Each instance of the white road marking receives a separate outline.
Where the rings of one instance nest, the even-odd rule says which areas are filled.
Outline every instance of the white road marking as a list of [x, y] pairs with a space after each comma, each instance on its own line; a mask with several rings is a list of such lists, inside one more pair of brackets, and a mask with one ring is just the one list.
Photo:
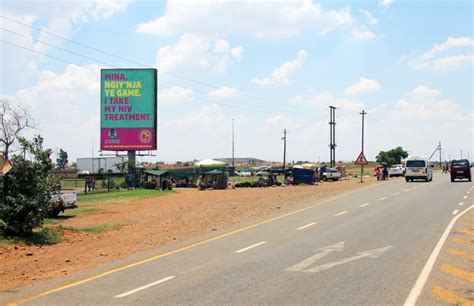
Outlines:
[[393, 246], [387, 246], [387, 247], [376, 249], [359, 252], [357, 253], [359, 254], [348, 258], [341, 259], [341, 260], [325, 264], [305, 270], [303, 271], [306, 272], [317, 273], [349, 262], [366, 257], [374, 258], [378, 258], [380, 256], [385, 252]]
[[470, 194], [470, 191], [467, 191], [467, 194]]
[[125, 297], [129, 295], [133, 294], [137, 292], [148, 288], [165, 282], [174, 278], [176, 277], [174, 276], [169, 276], [167, 277], [162, 279], [154, 282], [137, 288], [115, 296], [115, 298], [120, 298]]
[[422, 270], [408, 296], [404, 303], [405, 306], [414, 306], [424, 287], [432, 270], [437, 258], [451, 230], [458, 219], [467, 212], [474, 207], [474, 205], [472, 205], [459, 214], [454, 217], [448, 225], [434, 249], [428, 260]]
[[387, 199], [387, 197], [383, 197], [378, 200], [383, 200]]
[[465, 199], [467, 199], [467, 196], [462, 197]]
[[400, 194], [400, 192], [397, 192], [392, 195], [395, 196], [396, 196]]
[[344, 250], [344, 241], [338, 243], [317, 249], [316, 251], [320, 251], [320, 252], [304, 260], [299, 263], [289, 267], [284, 271], [302, 271], [311, 265], [318, 260], [326, 256], [330, 253], [335, 252], [340, 252]]
[[297, 230], [301, 230], [309, 227], [316, 224], [316, 222], [311, 222], [313, 223], [310, 223], [306, 225], [302, 226], [298, 228], [297, 229]]
[[344, 211], [339, 213], [338, 213], [333, 216], [339, 216], [347, 213], [350, 211]]
[[465, 202], [461, 202], [460, 201], [459, 206], [462, 206], [464, 203]]
[[453, 211], [452, 214], [455, 215], [460, 211], [456, 209], [456, 210]]
[[361, 207], [365, 207], [371, 204], [369, 203], [365, 203], [359, 206]]
[[409, 189], [405, 189], [404, 192], [409, 192], [411, 190]]
[[266, 243], [266, 241], [262, 241], [262, 242], [257, 243], [242, 249], [235, 251], [235, 253], [242, 253], [253, 248], [257, 247]]

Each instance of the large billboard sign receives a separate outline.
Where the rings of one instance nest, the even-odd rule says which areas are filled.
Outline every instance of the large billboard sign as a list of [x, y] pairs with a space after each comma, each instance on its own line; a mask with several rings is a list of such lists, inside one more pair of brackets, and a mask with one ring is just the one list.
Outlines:
[[127, 150], [156, 150], [157, 144], [156, 136], [157, 132], [157, 69], [101, 69], [101, 150], [111, 150], [116, 151]]

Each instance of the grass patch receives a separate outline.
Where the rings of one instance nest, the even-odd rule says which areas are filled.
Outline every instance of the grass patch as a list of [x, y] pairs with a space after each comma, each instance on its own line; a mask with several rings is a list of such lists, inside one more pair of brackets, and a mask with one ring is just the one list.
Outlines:
[[118, 222], [114, 222], [102, 224], [94, 226], [76, 227], [71, 227], [59, 226], [59, 228], [68, 230], [77, 231], [89, 232], [102, 233], [111, 230], [115, 230], [120, 228], [126, 225], [126, 223], [117, 221]]
[[47, 227], [43, 227], [39, 231], [35, 231], [28, 235], [11, 237], [0, 236], [0, 243], [16, 243], [41, 245], [48, 244], [55, 244], [61, 241], [63, 237], [62, 232]]
[[135, 200], [150, 197], [154, 197], [176, 192], [173, 190], [166, 190], [166, 191], [146, 189], [135, 189], [133, 190], [117, 190], [106, 192], [83, 194], [82, 193], [78, 194], [78, 205], [85, 204], [94, 204], [108, 202], [115, 202], [129, 200]]

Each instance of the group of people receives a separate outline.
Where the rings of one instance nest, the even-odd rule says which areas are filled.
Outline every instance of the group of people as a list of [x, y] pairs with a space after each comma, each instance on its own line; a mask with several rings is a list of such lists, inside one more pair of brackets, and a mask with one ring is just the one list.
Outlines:
[[378, 181], [384, 180], [388, 180], [389, 173], [388, 172], [388, 166], [386, 165], [378, 165], [375, 169], [375, 173]]

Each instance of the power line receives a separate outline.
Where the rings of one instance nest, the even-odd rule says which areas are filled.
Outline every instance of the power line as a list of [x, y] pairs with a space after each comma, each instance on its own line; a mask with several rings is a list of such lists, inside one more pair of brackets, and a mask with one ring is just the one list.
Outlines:
[[[75, 65], [95, 72], [97, 71], [84, 65], [79, 64], [54, 56], [41, 52], [19, 45], [4, 40], [0, 40], [0, 42], [19, 48], [38, 54], [61, 61], [66, 63]], [[214, 104], [216, 104], [227, 107], [244, 110], [248, 111], [257, 112], [268, 114], [279, 114], [279, 113], [252, 108], [237, 106], [233, 104], [229, 104], [219, 101], [214, 101], [208, 100], [198, 97], [194, 98], [198, 101]], [[161, 81], [161, 83], [180, 87], [184, 88], [186, 87], [169, 82], [165, 81]], [[179, 95], [172, 92], [170, 93], [179, 96]]]
[[[102, 61], [92, 57], [87, 56], [59, 47], [55, 45], [51, 44], [35, 39], [30, 36], [21, 34], [4, 28], [0, 28], [2, 30], [18, 36], [30, 39], [38, 43], [43, 44], [61, 51], [90, 60], [94, 61], [101, 64], [106, 65], [113, 68], [119, 68], [118, 66]], [[226, 97], [224, 99], [242, 104], [245, 104], [253, 107], [257, 107], [262, 109], [266, 109], [266, 107], [256, 106], [253, 104], [238, 100]], [[307, 115], [300, 112], [280, 108], [279, 111], [296, 114], [299, 116], [307, 117], [305, 116]], [[44, 53], [38, 52], [34, 50], [14, 44], [10, 43], [11, 44], [42, 55], [49, 56]], [[182, 85], [175, 83], [161, 81], [164, 83], [167, 83], [173, 86], [177, 86], [182, 88], [186, 88]], [[195, 88], [193, 90], [207, 95], [209, 93]], [[68, 62], [67, 61], [60, 59], [58, 59], [64, 62]], [[70, 63], [74, 64], [76, 63], [69, 62]], [[53, 57], [57, 59], [59, 58]]]
[[[80, 46], [89, 49], [127, 62], [136, 65], [143, 67], [146, 67], [147, 65], [113, 54], [80, 42], [78, 42], [42, 29], [17, 20], [15, 19], [0, 15], [0, 17], [10, 21], [35, 30], [52, 36]], [[165, 74], [188, 81], [207, 86], [211, 88], [219, 89], [222, 87], [217, 85], [181, 76], [177, 74], [168, 72], [159, 72]], [[245, 96], [253, 99], [262, 101], [267, 102], [265, 99], [244, 93], [243, 96]]]

